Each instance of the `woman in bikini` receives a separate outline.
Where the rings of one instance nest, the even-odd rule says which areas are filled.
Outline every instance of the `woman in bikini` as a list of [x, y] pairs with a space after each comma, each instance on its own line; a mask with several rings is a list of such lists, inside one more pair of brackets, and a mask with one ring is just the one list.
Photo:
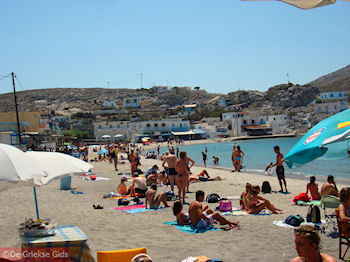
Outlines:
[[235, 168], [235, 172], [236, 171], [240, 172], [242, 168], [242, 159], [244, 155], [243, 151], [241, 151], [240, 146], [236, 146], [238, 147], [234, 150], [234, 158], [233, 163]]
[[340, 199], [341, 203], [339, 206], [339, 215], [340, 221], [341, 221], [345, 231], [350, 232], [350, 188], [343, 188], [340, 192]]
[[241, 194], [240, 201], [240, 205], [242, 210], [245, 210], [246, 208], [246, 199], [247, 195], [251, 192], [252, 188], [252, 185], [250, 183], [246, 183], [246, 190]]
[[251, 190], [247, 195], [245, 199], [245, 207], [247, 212], [251, 214], [255, 214], [260, 212], [260, 211], [264, 209], [268, 209], [269, 210], [275, 214], [280, 214], [284, 213], [283, 211], [274, 207], [270, 202], [270, 201], [260, 196], [259, 195], [260, 191], [260, 187], [258, 186], [253, 186]]
[[176, 162], [176, 166], [175, 167], [177, 175], [176, 176], [176, 184], [178, 188], [178, 196], [180, 203], [181, 201], [181, 196], [182, 198], [182, 202], [185, 203], [185, 201], [186, 187], [189, 180], [189, 172], [188, 163], [186, 160], [186, 152], [182, 151], [180, 153], [180, 159]]
[[177, 222], [180, 225], [188, 225], [192, 222], [190, 222], [190, 218], [189, 214], [182, 211], [183, 210], [183, 206], [181, 202], [178, 201], [174, 203], [173, 210], [173, 214], [176, 216]]
[[318, 184], [316, 183], [315, 182], [316, 179], [315, 176], [311, 176], [310, 179], [310, 181], [307, 185], [307, 189], [306, 194], [308, 194], [309, 190], [312, 198], [312, 200], [320, 200], [321, 198], [321, 196], [318, 190]]

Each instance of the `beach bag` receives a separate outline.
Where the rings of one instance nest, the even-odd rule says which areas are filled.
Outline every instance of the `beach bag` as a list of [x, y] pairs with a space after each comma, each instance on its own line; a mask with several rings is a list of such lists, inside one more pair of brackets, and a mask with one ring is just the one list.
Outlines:
[[313, 205], [309, 207], [307, 214], [307, 222], [317, 223], [321, 223], [321, 216], [319, 207], [315, 205]]
[[172, 191], [168, 191], [164, 192], [167, 202], [168, 201], [173, 201], [171, 200], [176, 199], [175, 193]]
[[219, 204], [219, 211], [221, 212], [225, 212], [232, 211], [232, 205], [231, 201], [227, 200], [229, 201], [225, 200], [226, 201], [221, 200]]
[[220, 199], [220, 196], [218, 194], [214, 193], [210, 194], [209, 194], [206, 199], [207, 202], [210, 203], [218, 203]]
[[264, 193], [271, 193], [271, 187], [268, 181], [264, 181], [262, 184], [262, 187], [261, 192]]
[[118, 206], [125, 206], [129, 205], [130, 201], [126, 199], [119, 199], [118, 202]]
[[293, 202], [296, 203], [300, 200], [301, 201], [305, 202], [309, 202], [310, 200], [310, 199], [306, 193], [300, 193], [300, 194], [294, 197]]
[[285, 221], [286, 224], [296, 227], [300, 226], [301, 223], [305, 221], [304, 220], [301, 216], [297, 215], [291, 215], [287, 217]]

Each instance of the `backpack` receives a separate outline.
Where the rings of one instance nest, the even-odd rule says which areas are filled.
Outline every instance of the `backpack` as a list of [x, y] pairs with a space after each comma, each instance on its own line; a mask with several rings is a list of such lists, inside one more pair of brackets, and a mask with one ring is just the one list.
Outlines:
[[172, 200], [176, 199], [176, 196], [174, 192], [172, 191], [168, 191], [164, 192], [167, 202], [168, 201], [172, 201]]
[[220, 199], [220, 196], [218, 194], [214, 193], [210, 194], [209, 194], [206, 199], [207, 202], [210, 203], [218, 203]]
[[297, 215], [291, 215], [287, 217], [285, 221], [286, 224], [296, 227], [300, 226], [301, 223], [305, 221], [304, 220], [301, 216]]
[[118, 206], [125, 206], [129, 205], [130, 201], [126, 199], [119, 199], [118, 202]]
[[315, 205], [313, 205], [309, 207], [307, 214], [307, 222], [317, 223], [321, 223], [321, 216], [319, 207]]
[[306, 193], [300, 193], [300, 194], [294, 197], [293, 202], [296, 203], [300, 200], [301, 201], [305, 202], [309, 202], [310, 200], [310, 199]]
[[271, 187], [268, 181], [264, 181], [262, 184], [262, 187], [261, 192], [264, 193], [271, 193]]

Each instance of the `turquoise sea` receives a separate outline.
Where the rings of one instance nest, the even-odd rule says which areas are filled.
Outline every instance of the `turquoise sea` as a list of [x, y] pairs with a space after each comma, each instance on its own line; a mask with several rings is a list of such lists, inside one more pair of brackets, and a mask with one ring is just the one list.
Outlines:
[[[231, 158], [231, 154], [234, 143], [240, 146], [245, 155], [243, 159], [243, 165], [245, 168], [246, 172], [251, 172], [263, 174], [268, 163], [276, 161], [276, 155], [274, 152], [273, 147], [277, 144], [280, 148], [282, 153], [286, 155], [300, 137], [293, 137], [289, 138], [273, 138], [263, 139], [243, 140], [231, 142], [213, 143], [205, 143], [196, 145], [184, 146], [179, 147], [180, 151], [185, 150], [188, 156], [192, 158], [196, 163], [196, 165], [203, 165], [202, 154], [206, 146], [208, 151], [207, 154], [208, 158], [207, 162], [207, 166], [214, 167], [213, 163], [213, 156], [218, 156], [220, 160], [218, 165], [214, 166], [216, 167], [229, 168], [233, 169]], [[308, 177], [312, 175], [325, 177], [331, 174], [337, 177], [345, 180], [350, 179], [350, 158], [340, 160], [319, 160], [317, 159], [299, 168], [289, 169], [285, 164], [285, 171], [287, 176], [296, 176], [301, 178]], [[166, 148], [161, 148], [160, 152], [163, 153], [168, 149]]]

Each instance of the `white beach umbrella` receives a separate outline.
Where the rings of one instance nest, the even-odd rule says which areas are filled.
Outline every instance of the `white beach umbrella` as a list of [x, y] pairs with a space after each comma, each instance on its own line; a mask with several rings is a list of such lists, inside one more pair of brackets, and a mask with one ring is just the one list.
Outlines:
[[15, 183], [20, 182], [24, 182], [31, 179], [35, 177], [44, 177], [49, 175], [42, 169], [19, 149], [13, 146], [5, 144], [0, 144], [0, 182], [10, 182]]
[[123, 137], [123, 135], [122, 134], [118, 134], [113, 137], [118, 138]]
[[103, 135], [102, 138], [111, 138], [111, 136], [109, 135]]
[[48, 184], [51, 180], [66, 176], [77, 175], [87, 172], [94, 167], [90, 164], [74, 157], [62, 153], [52, 152], [29, 151], [24, 154], [32, 159], [38, 166], [48, 174], [46, 177], [42, 177], [34, 179], [35, 184], [39, 185]]

